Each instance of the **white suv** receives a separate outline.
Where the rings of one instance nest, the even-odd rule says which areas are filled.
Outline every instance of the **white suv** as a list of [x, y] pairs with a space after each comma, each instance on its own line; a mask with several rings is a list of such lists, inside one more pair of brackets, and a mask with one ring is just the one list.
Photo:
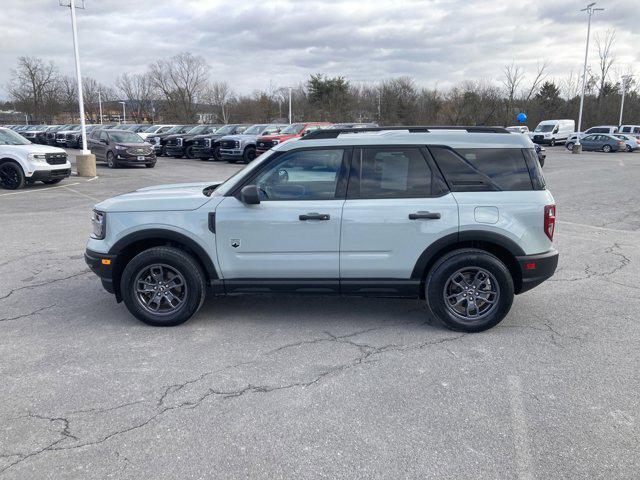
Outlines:
[[0, 186], [6, 189], [17, 189], [22, 187], [26, 184], [32, 184], [36, 181], [41, 181], [46, 184], [54, 184], [71, 175], [71, 165], [68, 160], [66, 152], [60, 148], [34, 144], [17, 133], [5, 128], [0, 128]]
[[109, 199], [95, 206], [92, 233], [85, 256], [86, 262], [102, 280], [104, 288], [126, 304], [130, 312], [145, 323], [162, 326], [181, 324], [195, 314], [203, 303], [207, 289], [213, 295], [296, 293], [425, 298], [432, 314], [454, 330], [480, 331], [498, 324], [510, 310], [514, 295], [535, 287], [555, 272], [559, 253], [551, 247], [555, 223], [555, 202], [546, 187], [532, 142], [525, 135], [512, 135], [503, 128], [388, 127], [384, 128], [319, 130], [302, 138], [280, 144], [223, 183], [199, 183], [150, 187]]

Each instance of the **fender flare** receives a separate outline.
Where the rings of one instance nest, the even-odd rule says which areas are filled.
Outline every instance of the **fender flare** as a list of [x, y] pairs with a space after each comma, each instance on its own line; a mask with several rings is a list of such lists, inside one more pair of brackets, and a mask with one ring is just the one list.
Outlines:
[[197, 258], [205, 269], [208, 279], [213, 280], [218, 279], [219, 277], [212, 260], [202, 246], [192, 239], [181, 233], [166, 229], [154, 228], [153, 229], [141, 230], [131, 233], [118, 240], [109, 250], [109, 255], [117, 255], [134, 243], [144, 240], [164, 240], [181, 244], [187, 247]]
[[433, 263], [434, 258], [439, 252], [457, 244], [478, 241], [494, 244], [506, 250], [514, 257], [526, 255], [525, 253], [517, 243], [505, 236], [500, 234], [487, 231], [477, 230], [468, 230], [460, 232], [454, 233], [445, 236], [430, 244], [422, 253], [419, 257], [412, 271], [411, 279], [421, 279], [425, 273], [427, 266]]

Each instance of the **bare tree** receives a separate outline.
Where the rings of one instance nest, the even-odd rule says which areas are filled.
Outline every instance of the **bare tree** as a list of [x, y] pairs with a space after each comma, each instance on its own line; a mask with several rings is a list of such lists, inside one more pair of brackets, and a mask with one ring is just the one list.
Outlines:
[[[232, 90], [228, 83], [223, 81], [214, 81], [207, 85], [202, 95], [203, 102], [211, 106], [220, 113], [220, 117], [223, 123], [228, 123], [229, 119], [229, 104], [234, 95]], [[218, 118], [217, 112], [214, 118]]]
[[47, 117], [51, 118], [53, 112], [48, 111], [47, 107], [53, 94], [55, 93], [59, 77], [58, 71], [53, 63], [46, 64], [39, 58], [23, 56], [19, 57], [17, 68], [12, 71], [12, 76], [7, 89], [12, 100], [26, 113], [32, 116], [34, 121], [39, 122], [44, 121]]
[[157, 60], [150, 68], [150, 76], [153, 85], [163, 96], [167, 104], [167, 108], [174, 113], [176, 119], [183, 122], [190, 122], [194, 120], [197, 112], [197, 103], [207, 87], [209, 66], [202, 57], [185, 52], [168, 59]]
[[539, 90], [542, 84], [546, 79], [548, 75], [548, 70], [550, 63], [546, 60], [541, 63], [539, 61], [537, 64], [537, 71], [535, 76], [528, 91], [524, 97], [525, 103], [528, 103], [531, 99]]
[[606, 91], [610, 70], [615, 60], [615, 58], [611, 51], [615, 41], [615, 30], [608, 30], [602, 34], [596, 34], [596, 45], [598, 50], [599, 62], [598, 96], [601, 98]]
[[580, 90], [580, 75], [575, 75], [573, 70], [571, 70], [568, 76], [560, 80], [559, 85], [562, 97], [566, 99], [570, 99], [575, 98], [579, 94]]
[[[83, 77], [83, 91], [85, 114], [90, 123], [100, 123], [99, 114], [100, 116], [99, 101], [99, 97], [104, 105], [115, 100], [116, 95], [112, 87], [105, 85], [90, 77]], [[106, 108], [103, 108], [103, 114], [106, 114]]]
[[153, 81], [150, 74], [134, 74], [124, 73], [116, 79], [116, 88], [122, 99], [126, 101], [128, 110], [136, 123], [142, 123], [145, 118], [153, 117], [153, 104], [154, 94]]

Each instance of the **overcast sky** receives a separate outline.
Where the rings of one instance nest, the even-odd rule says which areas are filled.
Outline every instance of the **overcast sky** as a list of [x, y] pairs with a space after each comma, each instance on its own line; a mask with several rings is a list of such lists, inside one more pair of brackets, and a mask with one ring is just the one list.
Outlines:
[[[447, 87], [464, 79], [484, 79], [499, 83], [504, 65], [515, 61], [533, 75], [538, 61], [550, 60], [552, 76], [558, 79], [571, 71], [578, 72], [583, 59], [586, 34], [586, 14], [580, 11], [588, 0], [523, 1], [505, 0], [233, 0], [86, 0], [86, 10], [78, 11], [80, 50], [83, 73], [110, 85], [121, 72], [143, 72], [154, 59], [187, 51], [203, 56], [211, 66], [211, 79], [228, 81], [237, 92], [245, 93], [274, 86], [296, 85], [314, 72], [345, 76], [353, 81], [371, 83], [394, 76], [409, 75], [421, 85]], [[0, 98], [6, 97], [6, 84], [19, 56], [28, 55], [54, 61], [63, 73], [73, 74], [73, 56], [69, 9], [58, 6], [58, 0], [0, 0]], [[640, 7], [637, 0], [601, 0], [598, 5], [607, 9], [594, 15], [592, 34], [615, 28], [617, 37], [614, 51], [620, 70], [636, 63], [636, 73], [640, 76]], [[593, 42], [589, 63], [596, 67], [597, 53]]]

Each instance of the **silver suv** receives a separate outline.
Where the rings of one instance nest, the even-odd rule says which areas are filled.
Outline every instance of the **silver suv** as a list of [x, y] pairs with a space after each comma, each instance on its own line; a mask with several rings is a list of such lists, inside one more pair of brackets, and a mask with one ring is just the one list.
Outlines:
[[508, 313], [515, 295], [529, 290], [553, 275], [559, 254], [552, 246], [555, 223], [555, 201], [546, 186], [531, 139], [500, 128], [468, 127], [387, 127], [383, 128], [318, 130], [300, 139], [279, 144], [225, 182], [182, 184], [146, 188], [104, 201], [94, 207], [92, 235], [87, 246], [86, 261], [102, 280], [102, 284], [142, 322], [159, 326], [178, 325], [197, 313], [207, 292], [216, 295], [295, 293], [424, 298], [432, 314], [453, 330], [480, 331], [498, 324]]

